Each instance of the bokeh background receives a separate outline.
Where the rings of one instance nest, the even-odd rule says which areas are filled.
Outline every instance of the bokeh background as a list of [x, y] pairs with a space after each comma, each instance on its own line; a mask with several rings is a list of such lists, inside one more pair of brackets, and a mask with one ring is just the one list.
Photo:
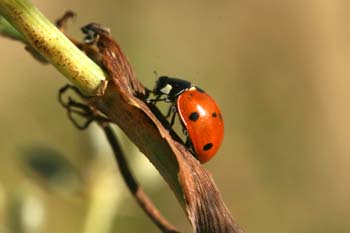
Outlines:
[[[350, 187], [349, 183], [350, 159], [349, 61], [350, 55], [349, 1], [256, 0], [184, 1], [89, 0], [55, 1], [32, 0], [50, 20], [54, 20], [69, 9], [76, 11], [79, 16], [69, 24], [68, 33], [81, 39], [79, 27], [93, 21], [111, 28], [113, 34], [131, 61], [139, 79], [148, 87], [152, 87], [156, 78], [153, 72], [185, 78], [199, 85], [214, 97], [222, 109], [225, 121], [225, 139], [217, 156], [205, 166], [212, 174], [228, 207], [239, 223], [249, 232], [280, 232], [289, 233], [350, 232]], [[0, 110], [0, 232], [31, 233], [58, 233], [159, 232], [137, 205], [121, 180], [110, 150], [98, 128], [92, 126], [88, 131], [79, 132], [72, 125], [56, 100], [58, 88], [66, 83], [65, 78], [52, 67], [39, 64], [25, 51], [20, 43], [0, 38], [1, 89]], [[191, 228], [182, 210], [168, 187], [149, 162], [124, 137], [123, 145], [128, 154], [132, 169], [147, 192], [167, 218], [182, 231], [191, 232]]]

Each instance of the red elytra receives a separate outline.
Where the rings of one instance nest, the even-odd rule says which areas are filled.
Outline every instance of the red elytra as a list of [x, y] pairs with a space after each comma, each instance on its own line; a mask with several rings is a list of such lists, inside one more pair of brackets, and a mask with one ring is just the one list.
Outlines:
[[179, 115], [186, 129], [192, 144], [198, 160], [203, 164], [212, 158], [218, 150], [222, 142], [224, 133], [224, 123], [220, 109], [212, 98], [204, 92], [194, 87], [192, 87], [185, 91], [178, 96], [176, 104]]
[[[153, 90], [153, 92], [156, 97], [155, 99], [149, 99], [149, 103], [155, 103], [159, 101], [162, 101], [175, 103], [176, 109], [170, 123], [170, 127], [174, 124], [175, 114], [178, 113], [182, 123], [188, 134], [186, 145], [194, 152], [196, 157], [201, 163], [205, 163], [213, 157], [222, 143], [224, 131], [224, 125], [221, 112], [214, 100], [200, 88], [185, 80], [177, 78], [173, 78], [166, 76], [159, 77]], [[166, 96], [163, 99], [162, 96]]]

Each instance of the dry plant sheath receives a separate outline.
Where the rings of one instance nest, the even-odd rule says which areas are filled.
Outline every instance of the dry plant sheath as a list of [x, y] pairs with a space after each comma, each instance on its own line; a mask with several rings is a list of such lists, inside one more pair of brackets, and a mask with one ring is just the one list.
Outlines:
[[[117, 124], [148, 158], [164, 178], [171, 188], [185, 211], [196, 233], [221, 233], [229, 232], [236, 233], [244, 231], [235, 221], [225, 205], [217, 188], [210, 175], [181, 143], [175, 140], [163, 126], [156, 116], [142, 99], [145, 91], [142, 85], [136, 78], [130, 64], [118, 45], [107, 31], [101, 29], [98, 25], [92, 24], [88, 28], [99, 36], [97, 46], [101, 55], [101, 62], [110, 79], [103, 95], [90, 98], [90, 103], [109, 118], [113, 122]], [[85, 76], [80, 73], [79, 62], [70, 59], [68, 64], [59, 59], [66, 58], [64, 50], [60, 52], [60, 48], [54, 47], [42, 37], [56, 38], [62, 34], [59, 30], [45, 30], [49, 23], [46, 19], [42, 21], [41, 13], [37, 19], [32, 12], [35, 7], [25, 8], [30, 2], [23, 0], [0, 0], [0, 15], [4, 16], [24, 37], [32, 47], [46, 59], [52, 63], [81, 90], [86, 94], [96, 94], [103, 78], [89, 75]], [[30, 25], [31, 21], [23, 21], [28, 13], [36, 19], [36, 25]], [[89, 69], [89, 62], [83, 65], [85, 75]], [[44, 40], [44, 43], [38, 43], [34, 40]], [[73, 64], [74, 72], [68, 68]], [[65, 45], [71, 42], [63, 41]], [[96, 68], [93, 62], [92, 69]], [[27, 10], [21, 11], [22, 7]], [[62, 56], [56, 57], [57, 53]], [[54, 54], [50, 51], [54, 49]], [[78, 80], [81, 78], [86, 81]]]

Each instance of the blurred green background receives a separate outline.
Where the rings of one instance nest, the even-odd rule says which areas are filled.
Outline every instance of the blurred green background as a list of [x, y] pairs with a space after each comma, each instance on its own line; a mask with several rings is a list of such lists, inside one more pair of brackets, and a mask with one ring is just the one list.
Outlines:
[[[131, 61], [139, 79], [148, 87], [152, 87], [156, 79], [153, 72], [185, 78], [200, 86], [213, 96], [221, 107], [225, 121], [225, 139], [218, 155], [205, 166], [212, 174], [228, 207], [239, 223], [249, 232], [280, 232], [289, 233], [350, 232], [350, 187], [349, 182], [350, 160], [350, 116], [349, 41], [350, 37], [349, 16], [350, 7], [347, 1], [255, 0], [185, 1], [137, 0], [63, 1], [32, 0], [49, 19], [54, 20], [69, 9], [74, 10], [79, 16], [68, 25], [68, 33], [81, 39], [79, 27], [90, 22], [97, 22], [111, 28], [113, 34]], [[110, 151], [98, 126], [83, 132], [77, 131], [68, 120], [66, 114], [56, 101], [57, 89], [67, 82], [52, 66], [43, 66], [26, 53], [20, 43], [0, 38], [1, 89], [0, 110], [0, 232], [33, 233], [56, 233], [159, 232], [137, 205], [121, 180]], [[182, 230], [191, 233], [191, 227], [169, 188], [149, 163], [126, 139], [122, 141], [133, 169], [144, 188], [170, 222]]]

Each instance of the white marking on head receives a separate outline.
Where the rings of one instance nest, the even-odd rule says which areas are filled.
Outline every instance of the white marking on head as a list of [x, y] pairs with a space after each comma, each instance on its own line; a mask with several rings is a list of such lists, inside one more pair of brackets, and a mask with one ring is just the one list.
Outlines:
[[161, 90], [160, 88], [160, 92], [162, 92], [164, 94], [169, 94], [173, 87], [171, 86], [173, 85], [167, 84], [166, 83], [166, 87], [165, 85]]

